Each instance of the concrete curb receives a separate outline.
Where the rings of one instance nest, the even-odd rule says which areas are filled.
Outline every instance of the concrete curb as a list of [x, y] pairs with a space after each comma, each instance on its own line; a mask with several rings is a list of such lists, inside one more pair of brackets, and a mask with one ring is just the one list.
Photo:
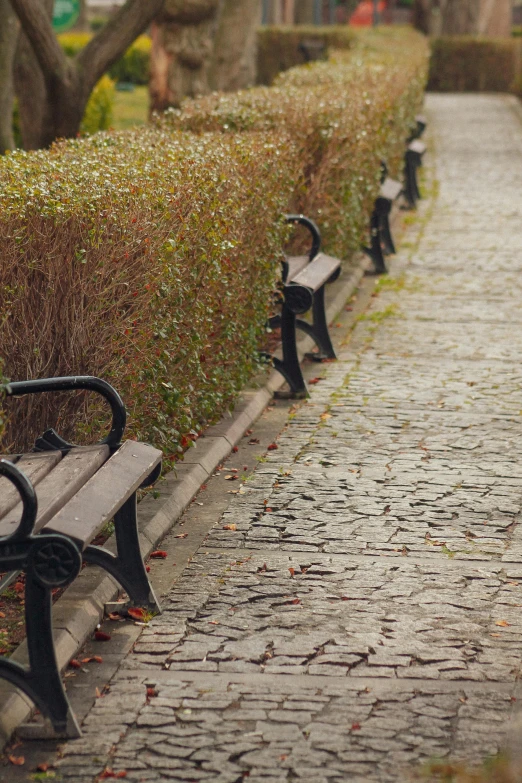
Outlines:
[[[264, 410], [276, 391], [284, 385], [284, 379], [278, 372], [272, 371], [264, 385], [255, 390], [246, 390], [241, 394], [233, 412], [205, 432], [204, 436], [186, 454], [183, 462], [159, 483], [155, 497], [148, 495], [138, 506], [141, 549], [144, 557], [148, 557], [181, 516], [201, 487], [217, 468], [229, 455], [234, 447]], [[105, 604], [116, 599], [119, 587], [112, 578], [99, 569], [90, 567], [84, 570], [53, 606], [53, 623], [55, 647], [59, 667], [62, 672], [94, 631], [103, 616]], [[33, 707], [28, 698], [4, 681], [0, 679], [0, 740], [2, 747], [8, 742], [13, 733], [29, 716]], [[341, 275], [338, 281], [330, 287], [327, 309], [328, 323], [334, 321], [360, 282], [368, 266], [367, 258], [360, 256], [355, 269]], [[12, 655], [12, 660], [24, 665], [28, 663], [27, 645], [24, 641]], [[304, 337], [298, 344], [300, 358], [314, 346], [310, 337]], [[104, 545], [115, 552], [115, 540], [113, 535]]]

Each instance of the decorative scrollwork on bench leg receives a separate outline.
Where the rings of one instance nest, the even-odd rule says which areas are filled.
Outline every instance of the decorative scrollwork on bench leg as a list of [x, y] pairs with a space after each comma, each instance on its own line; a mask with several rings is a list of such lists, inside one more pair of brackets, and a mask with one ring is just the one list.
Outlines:
[[148, 577], [140, 548], [137, 521], [136, 494], [134, 493], [125, 503], [116, 514], [114, 518], [116, 540], [117, 544], [117, 556], [102, 547], [91, 545], [84, 550], [84, 561], [100, 566], [107, 571], [123, 588], [127, 593], [133, 605], [147, 608], [154, 612], [160, 613], [161, 609]]
[[[28, 668], [9, 660], [0, 659], [0, 676], [22, 690], [50, 720], [56, 737], [76, 738], [82, 734], [72, 711], [63, 686], [55, 653], [52, 626], [52, 588], [66, 586], [77, 576], [81, 567], [81, 557], [78, 549], [72, 541], [60, 535], [40, 535], [31, 542], [28, 557], [25, 593], [25, 616], [29, 662]], [[32, 736], [49, 736], [49, 731], [37, 724], [30, 724]]]

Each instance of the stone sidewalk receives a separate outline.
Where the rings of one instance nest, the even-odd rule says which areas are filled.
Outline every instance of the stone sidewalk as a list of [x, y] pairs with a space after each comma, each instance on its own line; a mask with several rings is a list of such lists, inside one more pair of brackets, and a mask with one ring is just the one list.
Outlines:
[[439, 192], [416, 247], [407, 244], [418, 232], [409, 228], [391, 275], [378, 284], [369, 310], [359, 319], [337, 362], [323, 366], [309, 402], [297, 408], [273, 449], [235, 496], [184, 574], [164, 600], [164, 613], [149, 624], [84, 723], [84, 738], [66, 745], [58, 770], [64, 781], [90, 783], [104, 770], [125, 771], [127, 781], [208, 781], [212, 783], [362, 782], [402, 783], [426, 761], [442, 757], [477, 762], [502, 748], [516, 720], [522, 653], [522, 460], [519, 447], [522, 442], [522, 238], [519, 200], [522, 177], [522, 123], [513, 100], [501, 96], [431, 95], [427, 105]]

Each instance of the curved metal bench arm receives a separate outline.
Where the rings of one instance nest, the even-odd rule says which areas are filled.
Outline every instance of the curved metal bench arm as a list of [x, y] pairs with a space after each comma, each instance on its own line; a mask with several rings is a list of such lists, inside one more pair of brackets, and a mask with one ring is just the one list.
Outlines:
[[31, 535], [33, 531], [37, 515], [37, 498], [33, 486], [25, 474], [12, 463], [4, 459], [0, 459], [0, 476], [6, 477], [16, 488], [20, 495], [23, 505], [23, 510], [20, 522], [16, 530], [10, 536], [0, 537], [1, 544], [9, 542], [19, 541], [28, 539]]
[[301, 225], [308, 229], [312, 237], [312, 246], [309, 255], [310, 262], [320, 252], [321, 246], [321, 236], [320, 231], [316, 223], [311, 219], [301, 214], [300, 215], [294, 214], [286, 215], [286, 222], [289, 223]]
[[[110, 384], [99, 378], [91, 376], [73, 376], [34, 380], [12, 382], [4, 386], [6, 395], [11, 397], [46, 392], [81, 390], [94, 391], [106, 399], [111, 407], [112, 415], [112, 422], [109, 434], [98, 443], [107, 445], [113, 450], [120, 447], [126, 424], [126, 410], [120, 395]], [[36, 450], [68, 449], [74, 445], [62, 440], [53, 430], [49, 430], [44, 436], [37, 441]]]

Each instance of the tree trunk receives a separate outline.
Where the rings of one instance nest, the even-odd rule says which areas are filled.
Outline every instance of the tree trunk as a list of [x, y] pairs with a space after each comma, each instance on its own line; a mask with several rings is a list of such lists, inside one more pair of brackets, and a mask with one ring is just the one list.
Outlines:
[[[25, 147], [30, 149], [48, 146], [55, 138], [76, 136], [90, 95], [99, 79], [143, 31], [161, 10], [165, 0], [128, 0], [102, 29], [74, 59], [66, 57], [53, 31], [51, 23], [53, 0], [9, 0], [20, 21], [24, 33], [21, 37], [16, 66], [15, 81], [16, 91], [19, 99], [21, 128]], [[192, 3], [185, 0], [182, 6], [190, 8]], [[214, 0], [199, 0], [199, 2], [214, 2]]]
[[232, 91], [254, 85], [256, 79], [257, 41], [257, 29], [261, 20], [262, 5], [261, 0], [243, 0], [240, 4], [235, 0], [224, 0], [218, 18], [218, 22], [214, 40], [214, 49], [213, 58], [210, 70], [210, 85], [213, 90]]
[[[48, 99], [44, 78], [40, 67], [25, 33], [21, 32], [19, 38], [15, 61], [15, 91], [18, 99], [19, 121], [23, 148], [27, 150], [33, 150], [50, 144], [54, 138], [52, 128], [52, 114]], [[52, 12], [54, 0], [45, 0], [44, 5], [49, 19], [52, 19]]]
[[8, 150], [13, 149], [15, 145], [13, 130], [14, 84], [14, 74], [13, 69], [19, 26], [16, 16], [12, 10], [9, 0], [0, 0], [0, 17], [1, 21], [0, 32], [0, 154], [4, 154]]
[[512, 7], [512, 0], [460, 0], [456, 2], [452, 0], [417, 0], [414, 10], [414, 22], [416, 27], [427, 34], [434, 36], [445, 35], [481, 35], [503, 37], [509, 37], [511, 33]]
[[161, 111], [170, 106], [178, 106], [185, 96], [192, 97], [210, 92], [209, 71], [211, 62], [216, 21], [220, 0], [192, 0], [188, 2], [180, 0], [171, 0], [166, 2], [161, 18], [153, 25], [152, 36], [153, 43], [151, 61], [150, 95], [151, 111]]
[[315, 4], [314, 0], [299, 0], [296, 4], [296, 11], [295, 20], [297, 24], [303, 24], [310, 25], [314, 24], [315, 18]]

